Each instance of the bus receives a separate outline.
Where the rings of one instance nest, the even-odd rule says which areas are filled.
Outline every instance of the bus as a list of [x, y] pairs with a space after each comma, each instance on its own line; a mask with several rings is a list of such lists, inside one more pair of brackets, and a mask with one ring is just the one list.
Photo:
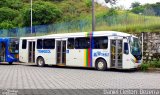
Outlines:
[[0, 63], [1, 63], [5, 62], [3, 63], [8, 62], [9, 64], [13, 64], [11, 63], [18, 61], [18, 60], [19, 54], [18, 56], [19, 48], [19, 39], [17, 38], [6, 38], [2, 37], [4, 38], [0, 37]]
[[46, 65], [46, 64], [51, 65], [65, 66], [82, 67], [88, 67], [95, 68], [98, 70], [103, 71], [109, 68], [124, 69], [130, 69], [139, 67], [141, 63], [142, 58], [142, 54], [141, 50], [140, 41], [137, 37], [126, 33], [114, 31], [96, 31], [94, 32], [85, 32], [73, 33], [55, 34], [33, 37], [22, 37], [20, 38], [19, 53], [19, 60], [23, 62], [30, 63], [35, 63], [40, 67], [42, 67]]

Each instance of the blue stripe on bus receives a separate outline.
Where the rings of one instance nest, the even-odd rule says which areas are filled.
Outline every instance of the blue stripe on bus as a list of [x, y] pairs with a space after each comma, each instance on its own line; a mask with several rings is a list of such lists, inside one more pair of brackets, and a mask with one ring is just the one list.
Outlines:
[[91, 45], [90, 49], [91, 47], [90, 51], [91, 49], [90, 54], [91, 52], [90, 56], [91, 62], [90, 60], [91, 64], [90, 62], [90, 67], [92, 67], [93, 56], [92, 58], [93, 54], [93, 50], [94, 44], [93, 33], [94, 32], [91, 32], [90, 37], [91, 41]]

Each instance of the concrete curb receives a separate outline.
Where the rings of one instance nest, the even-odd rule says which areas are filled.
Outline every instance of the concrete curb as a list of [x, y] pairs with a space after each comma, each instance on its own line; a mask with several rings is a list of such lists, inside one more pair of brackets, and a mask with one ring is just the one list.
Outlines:
[[147, 72], [155, 72], [160, 73], [160, 68], [148, 68]]

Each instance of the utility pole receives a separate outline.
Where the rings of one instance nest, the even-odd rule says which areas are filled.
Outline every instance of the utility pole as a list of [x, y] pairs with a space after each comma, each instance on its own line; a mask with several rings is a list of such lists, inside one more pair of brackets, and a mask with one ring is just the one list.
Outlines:
[[141, 39], [142, 37], [141, 41], [142, 45], [141, 48], [142, 50], [141, 49], [142, 53], [142, 64], [143, 62], [143, 57], [144, 47], [143, 49], [144, 43], [144, 32], [141, 33]]
[[32, 0], [31, 1], [31, 36], [33, 32], [32, 27], [33, 27], [32, 24]]
[[95, 31], [95, 5], [94, 0], [92, 0], [92, 32]]

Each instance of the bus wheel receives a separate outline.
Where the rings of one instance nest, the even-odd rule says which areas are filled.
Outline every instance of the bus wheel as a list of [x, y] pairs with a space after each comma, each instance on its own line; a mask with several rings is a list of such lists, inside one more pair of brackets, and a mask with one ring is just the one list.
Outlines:
[[13, 62], [9, 62], [9, 65], [12, 65]]
[[40, 67], [44, 67], [45, 63], [44, 59], [41, 57], [40, 56], [37, 60], [37, 65]]
[[107, 69], [107, 65], [106, 61], [102, 59], [98, 59], [96, 63], [96, 69], [100, 71], [105, 71]]

